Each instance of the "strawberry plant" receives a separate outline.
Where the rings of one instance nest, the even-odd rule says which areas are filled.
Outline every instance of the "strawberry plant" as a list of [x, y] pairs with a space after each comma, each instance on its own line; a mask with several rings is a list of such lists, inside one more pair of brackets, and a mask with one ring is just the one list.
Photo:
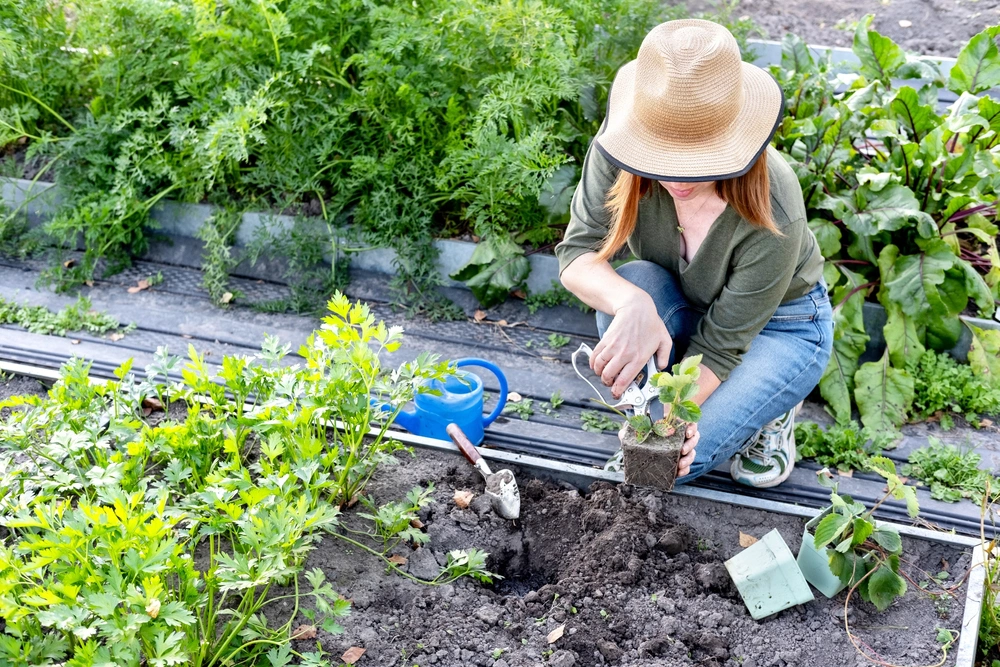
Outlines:
[[678, 364], [673, 365], [672, 372], [654, 373], [649, 380], [659, 391], [659, 399], [664, 408], [664, 417], [655, 421], [647, 414], [637, 414], [627, 418], [627, 423], [635, 432], [637, 441], [641, 443], [652, 434], [665, 438], [672, 436], [680, 424], [697, 422], [701, 416], [701, 408], [692, 400], [698, 389], [697, 381], [700, 375], [700, 370], [698, 366], [702, 358], [701, 354], [685, 358]]
[[862, 599], [873, 603], [880, 611], [886, 609], [896, 598], [906, 594], [907, 583], [899, 573], [902, 543], [899, 533], [888, 527], [878, 526], [873, 518], [874, 511], [890, 497], [905, 501], [909, 515], [915, 518], [919, 510], [915, 490], [904, 483], [898, 476], [893, 461], [881, 456], [869, 458], [869, 469], [885, 478], [887, 483], [887, 492], [870, 509], [848, 496], [841, 496], [822, 470], [819, 475], [820, 483], [831, 488], [831, 504], [829, 512], [817, 525], [814, 535], [815, 546], [819, 551], [828, 548], [830, 571], [850, 587], [850, 594], [857, 590]]
[[[871, 16], [859, 22], [852, 46], [861, 63], [846, 91], [837, 92], [843, 77], [834, 77], [829, 61], [817, 63], [804, 43], [790, 35], [784, 40], [782, 63], [773, 70], [785, 89], [788, 112], [774, 139], [799, 177], [813, 231], [828, 262], [824, 273], [835, 303], [834, 353], [819, 386], [839, 424], [848, 425], [854, 402], [866, 427], [882, 431], [894, 431], [906, 418], [915, 396], [911, 364], [927, 349], [942, 351], [955, 346], [963, 326], [959, 316], [969, 307], [991, 317], [1000, 294], [1000, 257], [996, 245], [996, 190], [1000, 180], [1000, 167], [995, 150], [1000, 130], [1000, 104], [984, 93], [1000, 83], [1000, 55], [996, 43], [998, 28], [989, 28], [965, 44], [954, 67], [944, 73], [925, 62], [908, 56], [895, 43], [871, 29]], [[888, 350], [881, 359], [858, 366], [868, 340], [861, 313], [865, 298], [876, 298], [889, 316], [883, 331]], [[990, 349], [973, 368], [979, 372], [998, 364], [996, 332], [982, 333], [981, 350]], [[942, 114], [937, 109], [938, 90], [945, 86], [960, 98]]]

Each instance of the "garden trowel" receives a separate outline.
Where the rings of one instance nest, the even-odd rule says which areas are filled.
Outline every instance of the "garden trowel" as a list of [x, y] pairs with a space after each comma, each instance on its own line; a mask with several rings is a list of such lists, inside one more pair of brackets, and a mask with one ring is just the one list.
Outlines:
[[519, 518], [520, 504], [519, 490], [513, 474], [509, 469], [503, 469], [493, 473], [486, 461], [458, 426], [453, 423], [447, 426], [446, 431], [454, 443], [465, 457], [485, 478], [485, 493], [490, 499], [494, 511], [503, 518], [512, 520]]

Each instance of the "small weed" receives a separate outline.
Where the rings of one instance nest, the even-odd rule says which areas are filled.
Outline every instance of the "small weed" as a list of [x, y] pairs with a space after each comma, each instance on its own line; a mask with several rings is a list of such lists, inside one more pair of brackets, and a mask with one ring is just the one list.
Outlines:
[[893, 436], [871, 432], [867, 429], [860, 429], [855, 421], [846, 426], [833, 425], [824, 430], [818, 424], [811, 422], [797, 422], [794, 427], [798, 459], [811, 458], [816, 460], [820, 465], [837, 469], [845, 472], [852, 469], [864, 470], [870, 457], [881, 454], [882, 450], [893, 446]]
[[495, 648], [490, 654], [493, 660], [498, 660], [505, 652], [511, 650], [508, 648]]
[[710, 550], [711, 548], [710, 544], [703, 538], [699, 538], [696, 547], [699, 552], [704, 552]]
[[948, 431], [954, 424], [950, 413], [962, 414], [970, 422], [980, 414], [1000, 414], [1000, 383], [988, 377], [975, 374], [969, 365], [960, 363], [945, 353], [938, 353], [929, 350], [922, 355], [910, 369], [914, 379], [914, 412], [920, 419], [939, 413], [942, 428]]
[[[0, 297], [0, 324], [11, 324], [23, 327], [30, 332], [48, 335], [66, 336], [68, 332], [82, 331], [100, 335], [120, 328], [120, 323], [108, 314], [93, 310], [88, 298], [80, 296], [76, 302], [54, 313], [43, 306], [18, 305]], [[126, 333], [134, 329], [134, 324], [125, 329]]]
[[[932, 498], [954, 503], [964, 497], [978, 501], [987, 488], [987, 484], [992, 478], [989, 472], [979, 468], [980, 455], [970, 450], [964, 451], [952, 445], [943, 444], [934, 437], [930, 437], [928, 445], [918, 449], [911, 453], [908, 464], [904, 465], [902, 471], [904, 475], [911, 477], [930, 487]], [[992, 486], [998, 486], [994, 480]]]
[[551, 416], [555, 414], [558, 409], [563, 405], [564, 401], [561, 396], [561, 391], [558, 390], [552, 394], [548, 402], [542, 402], [540, 406], [544, 414]]
[[229, 290], [229, 273], [240, 261], [232, 255], [232, 247], [237, 229], [242, 221], [242, 213], [226, 209], [208, 218], [198, 231], [198, 238], [204, 242], [202, 287], [207, 291], [211, 300], [218, 305], [226, 305], [239, 296]]
[[611, 614], [604, 609], [601, 609], [599, 613], [602, 618], [602, 619], [607, 620], [609, 617], [610, 615]]
[[154, 275], [147, 276], [146, 281], [150, 287], [154, 287], [159, 285], [163, 283], [164, 279], [162, 272], [163, 271], [159, 271]]
[[551, 289], [537, 294], [530, 294], [525, 300], [525, 304], [530, 314], [535, 314], [540, 308], [550, 308], [561, 305], [566, 305], [573, 306], [584, 312], [589, 312], [593, 310], [581, 301], [574, 295], [554, 280]]
[[515, 414], [522, 420], [527, 420], [534, 415], [533, 403], [533, 399], [527, 398], [523, 398], [522, 400], [516, 403], [509, 402], [503, 409], [503, 414]]
[[569, 344], [571, 340], [568, 336], [552, 333], [547, 337], [548, 346], [552, 349], [557, 350]]
[[619, 423], [608, 416], [592, 410], [585, 410], [581, 412], [582, 429], [586, 431], [598, 433], [609, 431], [617, 431], [620, 427]]

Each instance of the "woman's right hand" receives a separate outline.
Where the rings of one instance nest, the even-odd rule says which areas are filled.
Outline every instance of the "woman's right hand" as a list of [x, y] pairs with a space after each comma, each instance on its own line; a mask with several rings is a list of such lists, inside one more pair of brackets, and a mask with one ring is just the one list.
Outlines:
[[605, 386], [611, 387], [613, 397], [617, 400], [655, 354], [657, 368], [663, 369], [668, 363], [673, 342], [665, 325], [659, 316], [651, 297], [644, 291], [636, 290], [636, 294], [617, 308], [610, 326], [596, 347], [590, 361], [591, 368], [600, 376]]

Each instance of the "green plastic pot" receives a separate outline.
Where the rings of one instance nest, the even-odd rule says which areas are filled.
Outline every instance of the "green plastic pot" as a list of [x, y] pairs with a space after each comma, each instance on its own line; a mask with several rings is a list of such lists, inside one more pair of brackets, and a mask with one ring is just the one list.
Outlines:
[[826, 510], [806, 523], [797, 560], [798, 565], [806, 580], [827, 597], [832, 598], [845, 588], [846, 584], [837, 576], [832, 573], [829, 566], [828, 548], [816, 549], [813, 532], [820, 521], [833, 510], [827, 508]]
[[748, 548], [725, 562], [725, 566], [737, 587], [744, 602], [754, 620], [760, 620], [787, 608], [813, 600], [814, 596], [794, 557], [778, 531], [774, 529]]

